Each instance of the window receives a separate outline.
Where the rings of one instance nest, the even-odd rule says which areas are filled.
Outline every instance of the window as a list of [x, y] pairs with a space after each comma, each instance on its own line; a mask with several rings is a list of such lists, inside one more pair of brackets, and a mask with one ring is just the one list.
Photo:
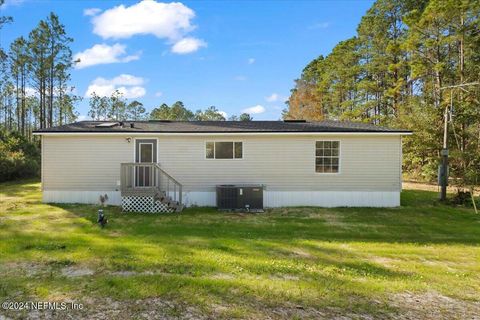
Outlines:
[[316, 141], [316, 147], [315, 168], [317, 173], [339, 173], [339, 159], [340, 141]]
[[243, 142], [206, 142], [206, 159], [243, 159]]
[[154, 162], [153, 159], [153, 144], [151, 143], [141, 143], [139, 144], [140, 154], [140, 161], [138, 162]]

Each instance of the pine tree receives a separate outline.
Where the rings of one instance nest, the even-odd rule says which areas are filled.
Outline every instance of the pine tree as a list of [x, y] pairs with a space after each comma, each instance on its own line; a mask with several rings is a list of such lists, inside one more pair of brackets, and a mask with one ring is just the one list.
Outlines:
[[315, 59], [305, 68], [292, 91], [284, 117], [311, 119], [319, 118], [353, 120], [406, 128], [416, 132], [413, 136], [404, 139], [404, 161], [407, 171], [421, 174], [424, 178], [431, 179], [436, 176], [439, 153], [442, 144], [444, 109], [448, 108], [450, 115], [450, 129], [448, 133], [452, 158], [450, 171], [461, 181], [473, 181], [473, 175], [479, 180], [480, 164], [480, 86], [451, 90], [443, 87], [480, 81], [480, 2], [471, 0], [402, 0], [377, 0], [359, 23], [357, 36], [336, 45], [328, 56]]
[[146, 110], [141, 102], [134, 100], [127, 105], [127, 119], [135, 120], [136, 121], [145, 119], [145, 116]]
[[214, 106], [212, 106], [202, 111], [203, 110], [198, 110], [195, 114], [195, 120], [202, 121], [224, 121], [226, 120], [222, 113], [220, 113], [218, 109]]
[[12, 42], [9, 53], [11, 74], [15, 80], [16, 109], [17, 119], [17, 131], [26, 136], [26, 92], [27, 76], [28, 53], [27, 42], [22, 36]]
[[193, 120], [195, 116], [193, 112], [187, 109], [181, 101], [177, 101], [170, 107], [165, 103], [154, 109], [152, 111], [150, 114], [150, 119], [155, 120], [171, 120], [188, 121]]

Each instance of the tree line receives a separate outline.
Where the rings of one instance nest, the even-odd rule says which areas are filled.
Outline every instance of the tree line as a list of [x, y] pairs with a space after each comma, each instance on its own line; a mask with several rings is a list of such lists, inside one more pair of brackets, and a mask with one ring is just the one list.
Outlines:
[[[164, 103], [154, 109], [148, 114], [142, 103], [136, 100], [129, 102], [123, 97], [122, 93], [117, 90], [109, 96], [99, 96], [93, 93], [89, 101], [89, 105], [90, 109], [87, 115], [94, 120], [113, 120], [117, 121], [126, 120], [166, 120], [189, 121], [227, 121], [226, 115], [214, 106], [209, 107], [204, 110], [200, 109], [194, 112], [187, 108], [182, 101], [177, 101], [170, 106]], [[228, 118], [231, 121], [250, 121], [254, 119], [248, 113], [243, 113], [239, 116], [233, 115]]]
[[478, 183], [480, 168], [480, 61], [480, 2], [471, 0], [377, 0], [362, 18], [358, 26], [356, 36], [338, 43], [329, 55], [316, 58], [305, 67], [292, 90], [283, 117], [289, 119], [309, 119], [313, 120], [330, 119], [362, 121], [380, 125], [405, 128], [414, 131], [414, 136], [405, 138], [404, 149], [404, 164], [406, 171], [415, 177], [431, 180], [436, 177], [439, 155], [442, 145], [445, 110], [448, 117], [448, 130], [447, 134], [451, 157], [450, 174], [461, 183]]
[[154, 108], [150, 114], [150, 119], [155, 120], [160, 120], [164, 119], [169, 120], [194, 121], [227, 121], [225, 120], [234, 121], [252, 121], [253, 119], [251, 115], [247, 113], [243, 113], [238, 116], [236, 115], [232, 115], [227, 119], [225, 114], [219, 111], [215, 106], [211, 106], [203, 110], [197, 110], [195, 113], [190, 110], [184, 106], [183, 102], [178, 101], [173, 104], [169, 106], [165, 103], [156, 108]]
[[[74, 121], [77, 115], [74, 110], [74, 105], [80, 98], [74, 94], [74, 87], [69, 85], [70, 77], [70, 71], [74, 63], [70, 46], [73, 40], [67, 34], [64, 26], [56, 14], [52, 13], [45, 19], [40, 21], [36, 27], [25, 37], [21, 36], [15, 39], [6, 50], [0, 49], [0, 125], [4, 132], [16, 132], [30, 140], [32, 130], [60, 125]], [[13, 21], [8, 17], [2, 17], [0, 27]]]
[[[71, 52], [69, 45], [73, 40], [66, 35], [65, 29], [55, 14], [51, 13], [45, 20], [41, 20], [35, 28], [25, 37], [18, 37], [5, 50], [0, 44], [0, 181], [10, 180], [27, 177], [40, 176], [40, 154], [38, 141], [33, 141], [32, 131], [39, 128], [45, 128], [72, 121], [75, 117], [73, 106], [78, 97], [73, 94], [73, 88], [68, 85], [70, 78], [69, 71], [73, 65]], [[5, 16], [0, 16], [0, 30], [7, 25], [13, 23], [13, 18]], [[4, 0], [0, 0], [0, 7], [4, 4]]]

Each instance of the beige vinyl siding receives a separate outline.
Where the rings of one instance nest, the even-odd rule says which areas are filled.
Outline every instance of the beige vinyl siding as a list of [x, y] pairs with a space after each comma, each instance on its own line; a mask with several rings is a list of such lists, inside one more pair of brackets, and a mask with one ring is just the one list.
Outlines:
[[[179, 136], [158, 135], [158, 161], [161, 167], [183, 184], [185, 191], [214, 191], [216, 184], [231, 184], [252, 183], [265, 184], [268, 191], [401, 191], [401, 138], [397, 135], [374, 136], [360, 135], [323, 136], [287, 135]], [[83, 136], [61, 137], [43, 136], [44, 172], [43, 179], [45, 190], [115, 190], [119, 174], [120, 163], [133, 161], [134, 143], [125, 141], [127, 136], [104, 137], [89, 135]], [[333, 174], [315, 173], [315, 144], [317, 140], [340, 140], [340, 172]], [[205, 159], [205, 145], [206, 141], [243, 141], [243, 159]]]
[[[375, 136], [337, 137], [329, 136], [272, 136], [198, 137], [169, 137], [165, 139], [159, 138], [159, 161], [162, 167], [182, 183], [187, 191], [213, 191], [216, 184], [231, 184], [252, 183], [265, 184], [267, 190], [274, 191], [302, 190], [321, 191], [400, 191], [401, 140], [399, 136]], [[340, 140], [340, 174], [323, 174], [315, 172], [315, 144], [316, 140]], [[243, 159], [205, 159], [205, 141], [231, 141], [243, 141]]]
[[84, 136], [60, 137], [43, 136], [42, 141], [42, 149], [43, 157], [42, 162], [43, 172], [42, 176], [43, 178], [42, 185], [44, 190], [76, 190], [81, 191], [114, 190], [118, 188], [117, 183], [120, 179], [120, 162], [133, 162], [133, 143], [127, 143], [124, 137], [120, 136], [116, 137]]

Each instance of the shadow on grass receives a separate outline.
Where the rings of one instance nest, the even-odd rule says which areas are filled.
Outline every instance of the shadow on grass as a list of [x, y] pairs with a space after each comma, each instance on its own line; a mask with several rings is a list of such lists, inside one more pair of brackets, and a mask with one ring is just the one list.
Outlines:
[[[24, 179], [26, 180], [21, 180], [4, 182], [0, 183], [0, 194], [9, 197], [18, 197], [27, 195], [38, 194], [40, 183], [37, 179]], [[40, 200], [40, 197], [37, 198]]]
[[[327, 209], [306, 207], [302, 208], [274, 209], [262, 214], [248, 214], [240, 217], [236, 214], [219, 212], [213, 208], [194, 208], [186, 209], [181, 213], [161, 214], [124, 213], [117, 207], [109, 207], [105, 209], [109, 222], [106, 230], [117, 231], [126, 236], [139, 238], [156, 244], [187, 239], [234, 241], [248, 240], [267, 240], [272, 239], [277, 241], [318, 240], [336, 242], [356, 241], [365, 242], [436, 244], [446, 243], [480, 244], [480, 216], [474, 214], [472, 210], [442, 205], [435, 201], [435, 193], [419, 191], [406, 191], [402, 193], [403, 206], [399, 208], [335, 208]], [[86, 219], [92, 223], [96, 221], [97, 206], [75, 205], [53, 205], [67, 211], [74, 216]], [[221, 244], [217, 244], [219, 250], [222, 249]], [[223, 250], [232, 250], [225, 246]]]

